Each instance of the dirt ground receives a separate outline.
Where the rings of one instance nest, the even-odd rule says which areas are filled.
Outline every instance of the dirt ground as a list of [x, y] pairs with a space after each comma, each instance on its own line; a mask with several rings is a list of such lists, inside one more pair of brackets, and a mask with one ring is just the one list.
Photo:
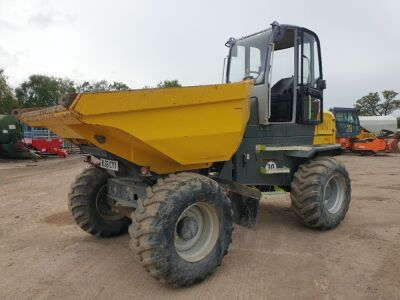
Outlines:
[[249, 299], [400, 299], [400, 155], [391, 154], [374, 157], [346, 156], [338, 158], [346, 163], [352, 179], [352, 203], [346, 218], [338, 228], [327, 232], [319, 232], [304, 228], [290, 212], [290, 205], [287, 195], [262, 200], [257, 229], [251, 230], [236, 226], [229, 253], [216, 273], [205, 281], [190, 288], [174, 289], [161, 284], [151, 278], [130, 254], [127, 235], [110, 239], [99, 239], [88, 235], [75, 225], [68, 211], [66, 198], [71, 181], [85, 166], [80, 157], [72, 157], [64, 160], [47, 159], [37, 163], [26, 161], [0, 161], [0, 299], [30, 299], [34, 298], [55, 299], [159, 299]]

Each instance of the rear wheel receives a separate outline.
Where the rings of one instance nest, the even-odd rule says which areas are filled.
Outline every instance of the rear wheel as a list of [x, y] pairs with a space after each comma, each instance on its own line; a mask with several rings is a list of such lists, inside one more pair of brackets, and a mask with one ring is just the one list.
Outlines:
[[291, 186], [291, 206], [294, 213], [300, 220], [304, 224], [308, 227], [318, 229], [330, 229], [336, 227], [344, 218], [348, 210], [351, 198], [351, 192], [350, 179], [348, 173], [343, 164], [332, 158], [328, 157], [322, 157], [310, 161], [301, 165], [295, 174]]
[[139, 261], [152, 276], [173, 286], [188, 286], [207, 278], [221, 263], [223, 258], [226, 254], [231, 240], [232, 226], [232, 210], [230, 201], [220, 186], [212, 179], [196, 174], [182, 173], [175, 175], [171, 175], [164, 179], [160, 179], [154, 186], [148, 188], [146, 198], [139, 199], [136, 211], [132, 213], [132, 224], [129, 229], [131, 239], [130, 246]]
[[106, 196], [106, 190], [107, 176], [95, 167], [91, 167], [83, 171], [75, 180], [71, 187], [71, 190], [68, 196], [69, 200], [69, 208], [76, 223], [85, 231], [93, 235], [103, 237], [110, 237], [119, 235], [126, 232], [130, 223], [130, 219], [119, 213], [114, 211], [111, 203], [108, 202]]

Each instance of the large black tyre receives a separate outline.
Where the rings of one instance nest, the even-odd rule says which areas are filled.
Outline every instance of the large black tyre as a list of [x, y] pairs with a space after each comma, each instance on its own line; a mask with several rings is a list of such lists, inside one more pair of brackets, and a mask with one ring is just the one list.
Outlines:
[[107, 176], [95, 167], [92, 167], [84, 170], [81, 174], [77, 176], [68, 195], [68, 206], [76, 223], [85, 231], [93, 235], [100, 237], [110, 237], [119, 235], [127, 232], [128, 227], [130, 223], [130, 219], [122, 215], [112, 211], [112, 209], [105, 199]]
[[[172, 174], [163, 179], [159, 179], [157, 183], [147, 189], [147, 197], [139, 200], [137, 209], [132, 214], [132, 222], [129, 231], [131, 237], [130, 246], [139, 262], [153, 277], [174, 287], [189, 286], [204, 279], [214, 272], [221, 263], [223, 258], [227, 253], [231, 238], [233, 226], [232, 221], [232, 209], [230, 201], [223, 190], [214, 180], [197, 174], [188, 173]], [[200, 220], [196, 216], [196, 210], [201, 213], [204, 219]]]
[[351, 188], [349, 175], [343, 164], [335, 159], [330, 157], [321, 157], [309, 161], [301, 165], [295, 174], [291, 186], [291, 206], [294, 213], [303, 224], [310, 228], [324, 230], [336, 227], [344, 218], [348, 210], [351, 198]]

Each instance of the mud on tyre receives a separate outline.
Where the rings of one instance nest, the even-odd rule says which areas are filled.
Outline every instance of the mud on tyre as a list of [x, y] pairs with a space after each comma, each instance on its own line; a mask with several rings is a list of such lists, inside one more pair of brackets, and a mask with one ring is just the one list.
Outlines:
[[130, 219], [125, 216], [113, 211], [112, 206], [107, 201], [106, 196], [106, 190], [107, 176], [101, 171], [94, 167], [92, 167], [84, 170], [81, 174], [77, 176], [68, 195], [68, 206], [75, 221], [83, 230], [93, 235], [101, 237], [110, 237], [119, 235], [127, 232], [128, 227], [130, 223]]
[[131, 239], [130, 246], [138, 260], [152, 276], [175, 287], [191, 285], [204, 279], [212, 273], [221, 263], [223, 258], [226, 254], [231, 241], [232, 225], [232, 210], [230, 201], [220, 186], [211, 179], [197, 174], [185, 173], [170, 175], [164, 179], [159, 179], [155, 185], [147, 189], [147, 196], [143, 199], [139, 199], [136, 211], [132, 213], [132, 223], [129, 229]]
[[347, 171], [342, 163], [331, 157], [322, 157], [308, 161], [301, 165], [295, 174], [291, 186], [291, 207], [293, 212], [304, 225], [311, 228], [324, 230], [336, 227], [344, 218], [348, 210], [351, 198], [351, 192], [350, 179]]

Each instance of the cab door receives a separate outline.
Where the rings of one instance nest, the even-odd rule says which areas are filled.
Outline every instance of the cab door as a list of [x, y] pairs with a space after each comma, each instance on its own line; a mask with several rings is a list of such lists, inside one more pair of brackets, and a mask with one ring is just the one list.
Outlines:
[[299, 64], [298, 69], [299, 74], [298, 79], [297, 123], [310, 124], [317, 124], [322, 122], [323, 114], [323, 91], [326, 87], [326, 83], [323, 79], [322, 70], [321, 55], [320, 44], [317, 35], [310, 31], [305, 29], [299, 29], [299, 41], [298, 45], [299, 49], [299, 56], [298, 60]]

